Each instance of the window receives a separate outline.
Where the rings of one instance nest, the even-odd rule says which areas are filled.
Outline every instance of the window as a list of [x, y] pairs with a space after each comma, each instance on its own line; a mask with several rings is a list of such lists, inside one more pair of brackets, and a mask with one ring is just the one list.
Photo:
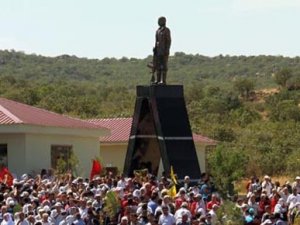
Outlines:
[[0, 163], [2, 166], [6, 167], [8, 166], [7, 151], [7, 144], [0, 144]]
[[66, 146], [60, 145], [52, 145], [51, 148], [51, 166], [53, 169], [62, 170], [67, 170], [71, 169], [70, 160], [70, 159], [72, 155], [72, 146], [64, 145]]

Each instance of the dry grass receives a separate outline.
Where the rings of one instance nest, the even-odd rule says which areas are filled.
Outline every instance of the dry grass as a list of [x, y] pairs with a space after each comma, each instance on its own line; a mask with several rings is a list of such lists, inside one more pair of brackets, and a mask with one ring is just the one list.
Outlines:
[[[244, 179], [236, 183], [235, 182], [235, 187], [239, 194], [240, 195], [246, 195], [247, 193], [246, 186], [250, 178], [248, 179]], [[277, 177], [272, 177], [272, 181], [273, 183], [277, 181], [279, 182], [281, 186], [287, 182], [288, 180], [291, 185], [294, 181], [294, 178], [293, 178], [286, 176], [275, 176]], [[260, 181], [264, 180], [263, 179], [263, 177], [260, 177]]]
[[270, 88], [268, 89], [263, 89], [255, 91], [255, 95], [256, 97], [255, 101], [260, 103], [264, 103], [266, 98], [277, 93], [279, 93], [280, 90], [277, 88]]

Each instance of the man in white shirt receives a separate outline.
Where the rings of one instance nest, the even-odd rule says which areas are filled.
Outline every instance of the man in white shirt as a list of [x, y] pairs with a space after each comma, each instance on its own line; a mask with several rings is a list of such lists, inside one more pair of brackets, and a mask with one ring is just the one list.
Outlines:
[[297, 193], [300, 194], [300, 176], [298, 176], [295, 178], [295, 182], [292, 184], [292, 188], [297, 188]]
[[192, 216], [190, 211], [188, 209], [188, 204], [185, 202], [183, 202], [181, 206], [181, 208], [180, 208], [175, 212], [174, 216], [176, 220], [176, 224], [180, 223], [182, 221], [182, 217], [183, 213], [188, 216], [188, 221], [190, 220]]
[[163, 213], [159, 218], [158, 224], [161, 225], [175, 225], [176, 223], [175, 217], [170, 213], [169, 214], [169, 210], [168, 206], [164, 205], [163, 204], [162, 209]]
[[42, 216], [42, 220], [40, 221], [42, 224], [43, 225], [54, 225], [54, 224], [50, 222], [49, 217], [50, 216], [46, 213], [43, 213]]
[[288, 210], [289, 208], [290, 212], [296, 205], [296, 203], [300, 203], [300, 196], [297, 192], [297, 188], [293, 188], [292, 190], [292, 194], [289, 195], [287, 199]]
[[127, 181], [126, 183], [124, 174], [121, 174], [120, 180], [117, 182], [117, 187], [119, 187], [123, 189], [127, 188], [126, 187]]
[[287, 203], [287, 201], [289, 194], [288, 189], [289, 188], [285, 187], [281, 189], [279, 193], [281, 197], [282, 199], [283, 197], [284, 202]]
[[272, 189], [273, 186], [271, 182], [271, 178], [267, 175], [264, 176], [264, 181], [262, 183], [262, 188], [266, 190], [266, 193], [268, 197], [270, 196]]
[[209, 213], [211, 216], [211, 223], [212, 225], [216, 225], [217, 224], [217, 220], [218, 220], [216, 212], [219, 207], [217, 204], [214, 204], [212, 208], [209, 212]]
[[25, 214], [22, 212], [20, 212], [18, 216], [19, 217], [16, 223], [16, 225], [29, 225], [29, 223], [26, 219], [25, 221]]
[[63, 217], [65, 216], [61, 215], [62, 209], [62, 204], [59, 202], [58, 202], [54, 205], [55, 209], [53, 211], [52, 209], [50, 216], [51, 220], [54, 224], [55, 225], [59, 225], [59, 223], [65, 218]]

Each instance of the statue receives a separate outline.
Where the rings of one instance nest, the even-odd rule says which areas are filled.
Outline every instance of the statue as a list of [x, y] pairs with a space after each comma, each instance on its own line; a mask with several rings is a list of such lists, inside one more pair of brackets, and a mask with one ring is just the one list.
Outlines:
[[[153, 60], [151, 64], [149, 65], [148, 63], [148, 67], [152, 68], [152, 76], [151, 80], [152, 84], [166, 85], [166, 80], [168, 68], [168, 62], [169, 52], [171, 44], [171, 36], [169, 28], [166, 27], [166, 18], [161, 16], [158, 20], [159, 29], [156, 31], [155, 42], [155, 46], [153, 49]], [[156, 78], [154, 78], [154, 74], [156, 74]]]

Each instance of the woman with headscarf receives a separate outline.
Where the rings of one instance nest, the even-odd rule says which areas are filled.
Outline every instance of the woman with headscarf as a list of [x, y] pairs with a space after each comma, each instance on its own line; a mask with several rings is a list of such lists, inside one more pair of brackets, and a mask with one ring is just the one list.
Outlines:
[[10, 213], [5, 213], [3, 216], [3, 222], [2, 220], [1, 225], [15, 225], [14, 221], [13, 221]]
[[275, 206], [274, 210], [274, 214], [277, 213], [281, 215], [281, 219], [282, 217], [285, 221], [287, 218], [287, 208], [284, 202], [284, 199], [282, 198], [280, 198]]

